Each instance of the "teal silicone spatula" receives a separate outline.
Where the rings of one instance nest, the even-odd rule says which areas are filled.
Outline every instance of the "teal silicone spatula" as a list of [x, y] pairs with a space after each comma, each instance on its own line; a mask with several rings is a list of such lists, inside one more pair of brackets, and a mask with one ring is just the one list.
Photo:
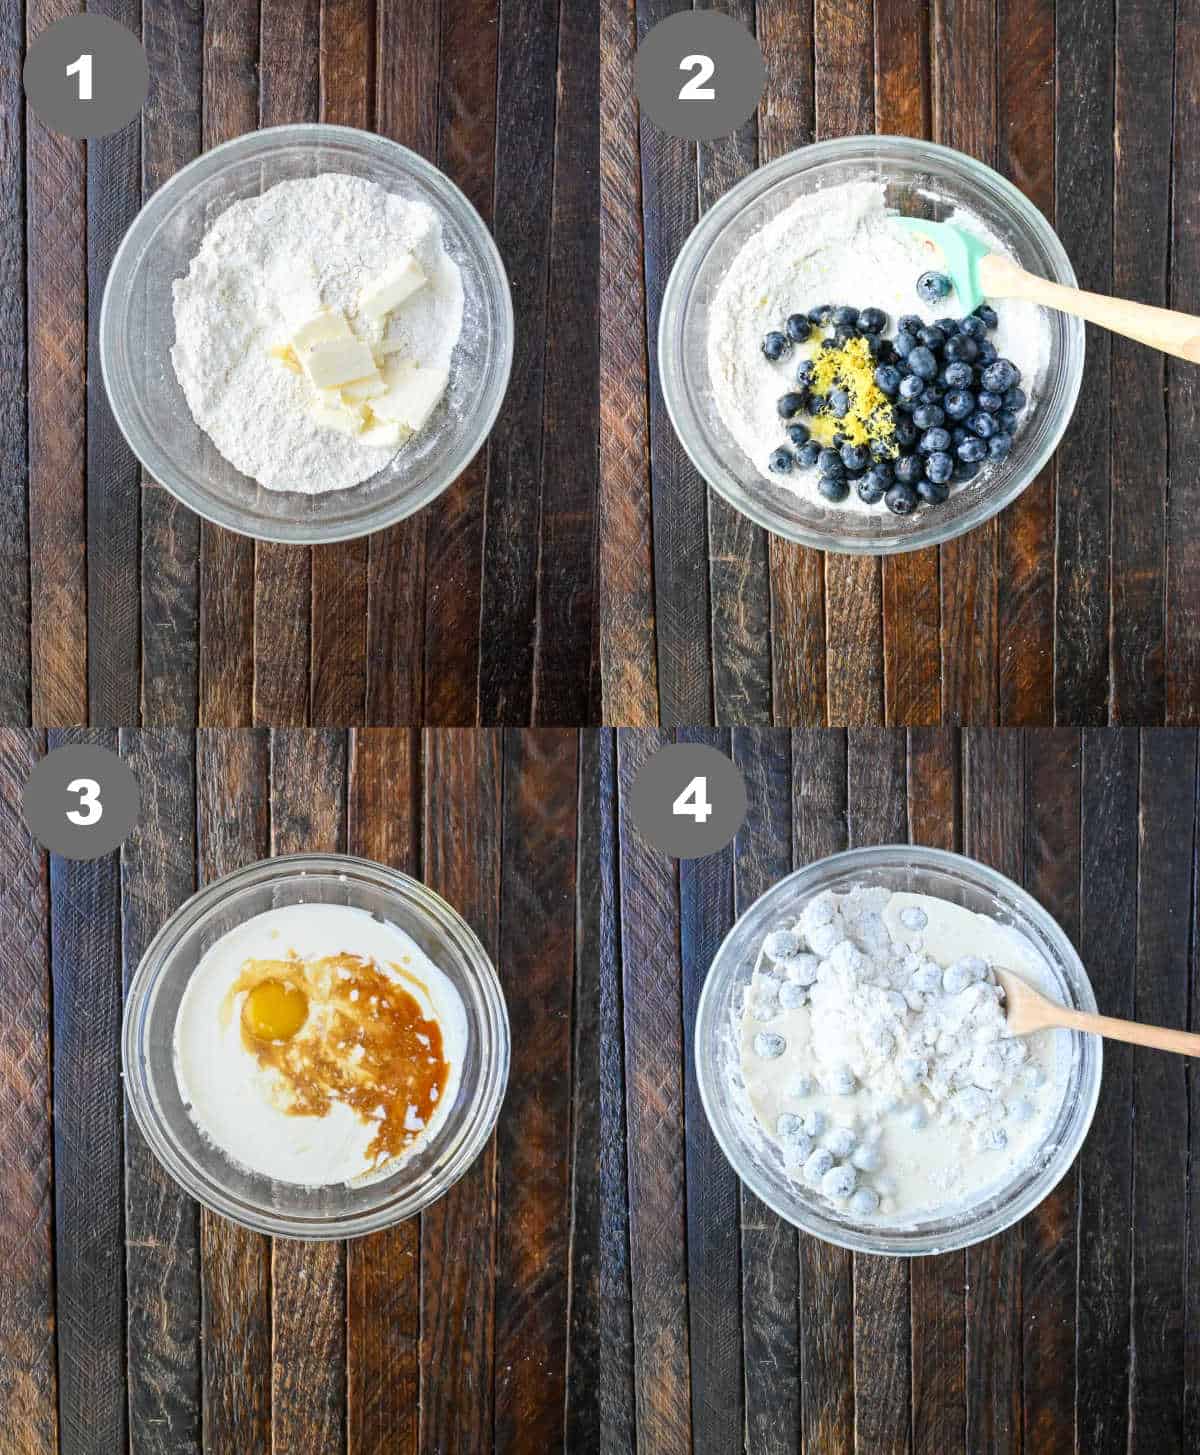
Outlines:
[[1200, 318], [1184, 313], [1066, 287], [1025, 271], [1010, 259], [990, 251], [986, 243], [953, 224], [908, 217], [896, 217], [897, 224], [921, 239], [930, 250], [930, 264], [950, 276], [963, 314], [970, 312], [986, 299], [1020, 299], [1075, 316], [1150, 347], [1191, 362], [1200, 362]]

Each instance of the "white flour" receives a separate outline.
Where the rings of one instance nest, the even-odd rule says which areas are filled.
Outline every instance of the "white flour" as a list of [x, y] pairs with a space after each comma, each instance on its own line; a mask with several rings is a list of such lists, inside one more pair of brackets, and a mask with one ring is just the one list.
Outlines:
[[747, 994], [740, 1028], [741, 1068], [753, 1113], [798, 1182], [859, 1218], [912, 1219], [967, 1205], [1011, 1178], [1045, 1143], [1063, 1094], [1057, 1068], [1064, 1032], [1012, 1038], [988, 967], [1000, 965], [1044, 985], [1047, 970], [1028, 940], [1001, 924], [937, 898], [857, 888], [846, 895], [824, 894], [807, 903], [796, 926], [769, 935]]
[[366, 338], [366, 323], [356, 318], [360, 291], [405, 252], [414, 255], [429, 280], [394, 316], [389, 330], [401, 345], [400, 355], [430, 366], [447, 367], [462, 326], [463, 292], [459, 268], [443, 249], [440, 220], [427, 205], [400, 197], [365, 179], [332, 173], [273, 186], [264, 195], [232, 204], [207, 233], [186, 277], [174, 283], [176, 341], [171, 353], [175, 371], [196, 422], [232, 465], [267, 488], [313, 494], [352, 486], [381, 471], [396, 451], [363, 446], [353, 437], [319, 426], [309, 412], [307, 382], [269, 356], [270, 347], [286, 344], [291, 331], [321, 307], [342, 309], [355, 332]]
[[[708, 364], [715, 401], [722, 420], [764, 479], [812, 498], [815, 507], [878, 513], [881, 507], [866, 505], [852, 489], [844, 502], [833, 507], [816, 494], [816, 473], [800, 472], [784, 478], [767, 470], [769, 453], [785, 441], [776, 405], [778, 398], [791, 389], [797, 363], [816, 352], [819, 334], [774, 364], [760, 352], [764, 333], [782, 327], [786, 316], [825, 304], [881, 308], [888, 317], [887, 337], [893, 336], [898, 318], [909, 313], [928, 320], [957, 313], [954, 294], [933, 310], [914, 291], [917, 278], [930, 267], [929, 254], [913, 235], [893, 225], [885, 209], [883, 183], [847, 183], [797, 200], [747, 240], [733, 261], [712, 304], [708, 334]], [[1050, 330], [1041, 308], [1027, 303], [998, 301], [999, 326], [989, 335], [999, 354], [1017, 364], [1033, 410], [1049, 360]], [[988, 241], [997, 252], [1007, 252], [976, 217], [956, 212], [950, 219]], [[987, 465], [973, 483], [988, 477]]]

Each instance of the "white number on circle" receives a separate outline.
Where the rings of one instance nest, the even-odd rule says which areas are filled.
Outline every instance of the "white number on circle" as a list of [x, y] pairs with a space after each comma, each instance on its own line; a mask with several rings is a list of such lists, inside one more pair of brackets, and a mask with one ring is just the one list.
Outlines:
[[707, 779], [703, 776], [695, 776], [673, 802], [672, 811], [677, 816], [691, 816], [698, 825], [703, 823], [713, 814], [713, 808], [707, 799]]
[[67, 786], [67, 793], [79, 793], [79, 804], [78, 808], [67, 811], [66, 816], [70, 822], [78, 826], [92, 826], [102, 818], [103, 808], [100, 798], [100, 785], [94, 779], [80, 778], [71, 781]]
[[694, 71], [692, 78], [686, 82], [679, 93], [678, 100], [716, 100], [715, 89], [706, 85], [715, 72], [715, 65], [712, 59], [707, 56], [696, 54], [685, 57], [680, 63], [679, 70], [684, 71]]
[[66, 68], [66, 76], [79, 76], [79, 100], [84, 101], [89, 101], [93, 99], [92, 75], [92, 55], [88, 53], [83, 53], [73, 63]]

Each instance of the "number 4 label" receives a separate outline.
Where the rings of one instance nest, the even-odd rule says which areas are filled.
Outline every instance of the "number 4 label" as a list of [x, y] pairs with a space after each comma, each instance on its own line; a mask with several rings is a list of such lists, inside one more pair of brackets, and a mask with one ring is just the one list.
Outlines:
[[93, 99], [93, 81], [92, 66], [93, 58], [90, 53], [83, 53], [74, 62], [66, 67], [66, 73], [67, 77], [78, 76], [79, 80], [79, 100], [84, 101], [89, 101]]
[[707, 798], [707, 778], [703, 776], [695, 776], [673, 802], [672, 810], [675, 815], [692, 817], [696, 823], [701, 824], [707, 821], [714, 811]]

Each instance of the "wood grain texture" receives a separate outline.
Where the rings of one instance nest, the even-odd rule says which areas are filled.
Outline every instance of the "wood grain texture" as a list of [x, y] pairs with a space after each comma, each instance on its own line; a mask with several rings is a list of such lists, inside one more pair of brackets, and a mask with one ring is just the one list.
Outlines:
[[[342, 1455], [346, 1414], [346, 1260], [344, 1243], [304, 1242], [277, 1237], [272, 1244], [271, 1285], [272, 1337], [272, 1441], [275, 1450], [302, 1449], [314, 1455]], [[347, 759], [345, 734], [326, 730], [282, 729], [271, 734], [271, 854], [344, 851]]]
[[42, 750], [40, 734], [0, 729], [0, 1043], [5, 1049], [0, 1065], [0, 1162], [6, 1193], [0, 1213], [0, 1262], [5, 1270], [5, 1296], [0, 1302], [0, 1441], [14, 1455], [58, 1455], [58, 1374], [55, 1346], [55, 1299], [51, 1103], [50, 976], [46, 861], [21, 819], [20, 794]]
[[[125, 1219], [126, 1313], [131, 1451], [139, 1455], [184, 1455], [201, 1449], [201, 1291], [198, 1205], [181, 1191], [152, 1153], [127, 1106], [125, 1118]], [[126, 990], [153, 935], [196, 888], [196, 795], [193, 734], [169, 730], [123, 730], [120, 748], [140, 787], [142, 806], [140, 820], [121, 848], [122, 955]]]

